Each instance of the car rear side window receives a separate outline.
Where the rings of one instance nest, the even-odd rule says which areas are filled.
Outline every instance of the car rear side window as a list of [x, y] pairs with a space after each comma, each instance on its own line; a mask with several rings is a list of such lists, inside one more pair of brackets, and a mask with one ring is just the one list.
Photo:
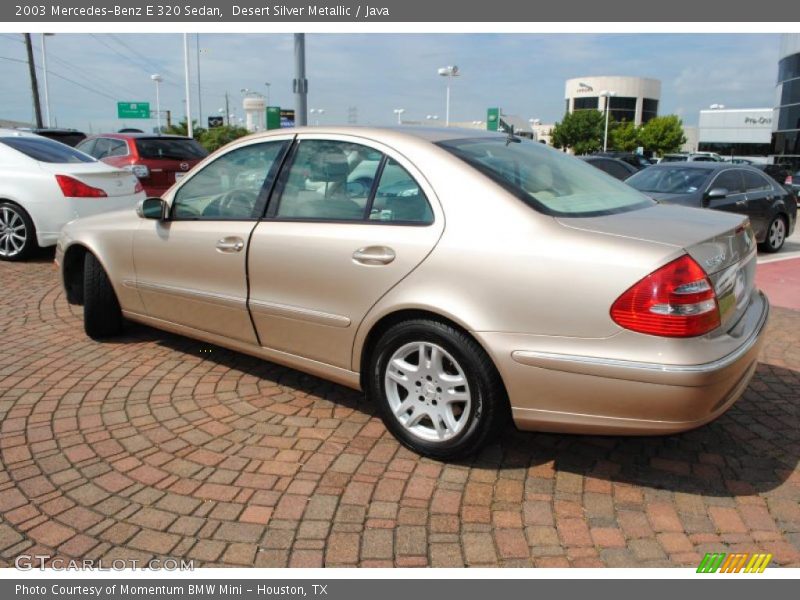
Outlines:
[[428, 224], [433, 223], [433, 214], [427, 198], [421, 188], [408, 171], [393, 159], [387, 157], [380, 179], [371, 208], [369, 216], [370, 220]]
[[723, 188], [727, 190], [729, 194], [740, 193], [744, 191], [744, 186], [740, 170], [731, 169], [721, 172], [712, 182], [709, 187], [712, 188]]
[[187, 180], [176, 192], [172, 204], [172, 217], [176, 219], [203, 220], [248, 220], [260, 217], [266, 200], [265, 183], [273, 178], [287, 145], [286, 141], [273, 141], [247, 145], [230, 151], [210, 162]]
[[743, 172], [746, 191], [750, 192], [768, 190], [773, 186], [766, 180], [766, 178], [759, 174], [751, 171], [745, 171]]
[[22, 136], [10, 136], [8, 137], [0, 137], [0, 142], [34, 160], [41, 162], [57, 164], [80, 163], [88, 163], [95, 162], [94, 158], [69, 146], [42, 137]]
[[554, 216], [583, 217], [606, 215], [652, 206], [654, 202], [625, 184], [602, 174], [594, 167], [580, 160], [535, 142], [518, 138], [510, 139], [500, 135], [441, 142], [437, 144], [461, 159], [540, 212]]

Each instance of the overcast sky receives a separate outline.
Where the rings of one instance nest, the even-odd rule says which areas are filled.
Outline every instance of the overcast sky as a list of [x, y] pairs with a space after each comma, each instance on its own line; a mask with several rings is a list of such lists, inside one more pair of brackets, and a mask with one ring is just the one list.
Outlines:
[[[487, 106], [500, 106], [505, 113], [552, 122], [561, 119], [564, 109], [564, 83], [567, 78], [601, 75], [625, 75], [657, 78], [663, 82], [660, 114], [678, 113], [686, 124], [696, 124], [699, 110], [717, 102], [732, 108], [772, 107], [774, 99], [779, 41], [778, 34], [423, 34], [308, 34], [307, 39], [307, 74], [309, 81], [309, 107], [325, 109], [321, 123], [347, 123], [349, 107], [356, 107], [358, 124], [389, 124], [397, 120], [392, 109], [405, 108], [404, 119], [423, 121], [429, 113], [445, 117], [445, 85], [436, 68], [455, 63], [463, 75], [454, 82], [451, 107], [453, 121], [485, 119]], [[185, 114], [182, 34], [60, 34], [47, 38], [51, 112], [58, 125], [96, 132], [119, 129], [124, 123], [116, 119], [116, 101], [149, 101], [155, 109], [155, 87], [149, 75], [159, 72], [165, 80], [161, 87], [161, 106], [180, 118]], [[265, 82], [271, 82], [271, 104], [292, 108], [293, 39], [291, 34], [202, 34], [199, 39], [203, 119], [223, 107], [226, 90], [238, 115], [242, 117], [241, 88], [267, 93]], [[0, 38], [0, 118], [30, 122], [34, 116], [22, 35], [1, 33]], [[195, 36], [191, 35], [191, 97], [195, 119], [198, 103]], [[150, 129], [155, 122], [129, 121], [124, 125]], [[39, 34], [33, 35], [37, 66], [41, 58]]]

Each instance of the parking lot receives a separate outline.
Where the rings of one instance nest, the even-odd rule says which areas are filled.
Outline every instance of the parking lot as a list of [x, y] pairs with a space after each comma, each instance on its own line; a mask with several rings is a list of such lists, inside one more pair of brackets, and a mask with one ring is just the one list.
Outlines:
[[773, 565], [800, 566], [800, 313], [790, 305], [800, 292], [797, 275], [800, 259], [786, 258], [764, 287], [777, 286], [789, 300], [774, 308], [759, 370], [745, 396], [719, 421], [684, 435], [646, 438], [589, 437], [505, 432], [501, 441], [466, 463], [443, 464], [416, 456], [398, 445], [359, 393], [271, 364], [141, 326], [130, 326], [123, 337], [102, 345], [84, 337], [79, 309], [67, 304], [49, 254], [28, 263], [0, 263], [3, 291], [0, 312], [0, 406], [2, 461], [0, 465], [0, 566], [10, 566], [22, 554], [145, 561], [157, 557], [187, 558], [199, 566], [576, 566], [696, 566], [707, 551], [773, 553]]

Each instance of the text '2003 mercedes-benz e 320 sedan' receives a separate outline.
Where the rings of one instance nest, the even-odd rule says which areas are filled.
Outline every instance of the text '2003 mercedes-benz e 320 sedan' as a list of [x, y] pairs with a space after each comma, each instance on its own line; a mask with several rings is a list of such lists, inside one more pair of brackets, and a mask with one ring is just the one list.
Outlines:
[[663, 206], [579, 160], [525, 139], [485, 132], [317, 127], [260, 134], [239, 140], [208, 157], [162, 198], [148, 198], [137, 210], [78, 220], [65, 227], [56, 252], [69, 302], [84, 305], [86, 332], [95, 339], [117, 334], [125, 318], [258, 356], [363, 390], [377, 405], [387, 427], [406, 445], [428, 456], [450, 458], [475, 451], [511, 416], [521, 429], [583, 433], [648, 434], [677, 432], [702, 425], [724, 412], [742, 394], [754, 371], [768, 309], [766, 298], [754, 287], [756, 242], [746, 217], [677, 206]]

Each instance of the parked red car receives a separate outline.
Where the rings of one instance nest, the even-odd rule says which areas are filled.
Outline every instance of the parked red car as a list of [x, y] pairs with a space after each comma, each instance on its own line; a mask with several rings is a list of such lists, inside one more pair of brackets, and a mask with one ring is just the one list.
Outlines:
[[148, 196], [153, 197], [160, 196], [188, 171], [209, 153], [192, 138], [180, 136], [138, 133], [110, 133], [91, 136], [77, 145], [77, 149], [111, 165], [131, 170], [140, 180]]

